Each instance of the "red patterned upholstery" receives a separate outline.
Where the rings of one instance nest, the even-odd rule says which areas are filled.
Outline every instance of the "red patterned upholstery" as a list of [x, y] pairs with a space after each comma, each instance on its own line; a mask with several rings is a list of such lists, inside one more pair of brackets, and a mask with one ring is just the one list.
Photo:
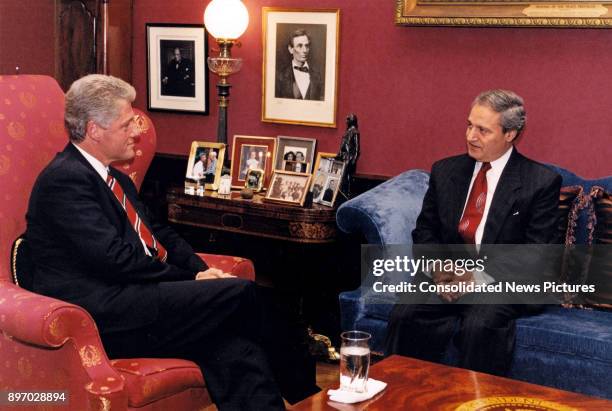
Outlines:
[[254, 281], [255, 279], [255, 271], [254, 266], [251, 260], [243, 258], [220, 255], [216, 255], [199, 253], [198, 255], [206, 262], [209, 267], [218, 268], [224, 272], [231, 273], [241, 278], [248, 279]]
[[137, 408], [171, 396], [176, 393], [184, 390], [188, 387], [195, 389], [191, 395], [195, 397], [206, 396], [198, 400], [210, 400], [207, 393], [200, 389], [204, 384], [202, 374], [198, 366], [190, 361], [174, 359], [144, 359], [124, 359], [111, 361], [112, 366], [125, 378], [125, 383], [130, 394], [128, 400], [129, 406]]
[[[100, 340], [97, 328], [91, 316], [80, 307], [26, 291], [12, 283], [10, 271], [10, 251], [13, 241], [25, 231], [25, 212], [31, 188], [40, 171], [68, 141], [63, 125], [64, 96], [56, 81], [48, 76], [0, 76], [0, 350], [0, 390], [65, 390], [69, 392], [70, 409], [87, 410], [188, 410], [201, 409], [210, 403], [199, 367], [188, 361], [173, 359], [133, 359], [109, 361]], [[141, 128], [143, 132], [138, 144], [136, 158], [117, 166], [132, 178], [139, 188], [155, 151], [156, 137], [154, 127], [146, 115], [142, 115]], [[219, 267], [243, 277], [254, 278], [254, 270], [251, 261], [223, 256], [203, 255], [210, 266]]]

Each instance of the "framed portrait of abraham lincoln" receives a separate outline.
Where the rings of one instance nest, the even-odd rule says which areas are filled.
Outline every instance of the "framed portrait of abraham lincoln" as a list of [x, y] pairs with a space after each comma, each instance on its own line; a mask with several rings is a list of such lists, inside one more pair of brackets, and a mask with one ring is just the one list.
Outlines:
[[339, 43], [339, 9], [292, 9], [263, 7], [263, 47], [264, 51], [263, 66], [262, 121], [326, 127], [336, 127], [336, 119]]
[[146, 27], [147, 39], [147, 83], [148, 111], [168, 111], [208, 115], [209, 110], [208, 103], [208, 71], [205, 64], [208, 53], [206, 30], [203, 25], [186, 25], [155, 23], [148, 23]]

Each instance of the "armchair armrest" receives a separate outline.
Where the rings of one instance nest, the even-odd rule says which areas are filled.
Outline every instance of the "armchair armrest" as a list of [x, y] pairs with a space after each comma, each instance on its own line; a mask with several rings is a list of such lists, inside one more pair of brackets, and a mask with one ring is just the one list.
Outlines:
[[255, 270], [253, 262], [250, 260], [245, 258], [221, 255], [198, 253], [197, 255], [204, 260], [209, 267], [221, 269], [224, 272], [236, 275], [237, 277], [253, 281], [255, 280]]
[[344, 203], [337, 211], [337, 223], [340, 229], [347, 233], [358, 233], [363, 234], [368, 244], [412, 244], [412, 238], [411, 234], [416, 224], [416, 220], [421, 210], [423, 198], [428, 187], [429, 179], [429, 174], [421, 170], [409, 170]]
[[98, 409], [100, 402], [108, 401], [113, 404], [113, 408], [122, 404], [127, 408], [127, 395], [124, 389], [124, 381], [120, 374], [112, 368], [102, 345], [96, 325], [87, 311], [78, 306], [55, 299], [30, 292], [6, 281], [0, 281], [0, 331], [16, 344], [20, 342], [35, 346], [47, 348], [64, 347], [69, 353], [64, 350], [54, 350], [50, 351], [55, 357], [56, 361], [68, 361], [67, 355], [77, 355], [88, 379], [83, 387], [93, 408]]
[[62, 346], [68, 338], [72, 337], [76, 334], [92, 334], [97, 335], [97, 329], [90, 315], [81, 307], [55, 299], [30, 292], [3, 280], [0, 284], [0, 328], [7, 334], [20, 341], [48, 348], [53, 348]]

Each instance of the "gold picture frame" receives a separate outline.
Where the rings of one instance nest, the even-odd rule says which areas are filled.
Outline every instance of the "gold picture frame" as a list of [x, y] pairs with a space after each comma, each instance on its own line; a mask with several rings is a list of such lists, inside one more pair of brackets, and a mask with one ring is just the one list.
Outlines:
[[261, 191], [263, 187], [265, 172], [263, 169], [249, 169], [247, 172], [245, 182], [245, 188], [252, 189], [256, 193]]
[[[301, 9], [264, 7], [262, 14], [263, 21], [262, 118], [264, 122], [282, 123], [335, 128], [337, 105], [340, 9]], [[300, 47], [304, 48], [305, 43], [309, 49], [298, 56]]]
[[272, 176], [269, 188], [264, 200], [273, 202], [298, 206], [303, 206], [310, 186], [311, 174], [307, 174], [275, 170]]
[[594, 2], [586, 0], [559, 0], [555, 2], [548, 2], [540, 0], [396, 0], [396, 13], [395, 22], [399, 25], [424, 26], [460, 26], [523, 27], [612, 28], [612, 1], [602, 1]]
[[[185, 178], [192, 180], [199, 180], [204, 179], [205, 183], [205, 189], [210, 190], [217, 190], [219, 186], [221, 174], [225, 157], [226, 145], [222, 143], [218, 143], [198, 141], [192, 141]], [[212, 153], [214, 153], [216, 163], [212, 164]], [[201, 165], [203, 159], [199, 157], [204, 157], [206, 163]], [[214, 173], [209, 172], [214, 170]]]
[[326, 206], [333, 207], [341, 185], [346, 167], [346, 163], [341, 160], [336, 160], [336, 153], [318, 153], [317, 160], [313, 173], [313, 177], [311, 183], [310, 190], [312, 194], [313, 203], [321, 204]]
[[271, 177], [275, 159], [276, 143], [277, 139], [274, 137], [252, 136], [244, 135], [235, 135], [233, 140], [232, 149], [231, 176], [231, 187], [239, 189], [244, 188], [246, 180], [246, 176], [249, 169], [260, 168], [264, 170], [263, 190], [267, 189]]

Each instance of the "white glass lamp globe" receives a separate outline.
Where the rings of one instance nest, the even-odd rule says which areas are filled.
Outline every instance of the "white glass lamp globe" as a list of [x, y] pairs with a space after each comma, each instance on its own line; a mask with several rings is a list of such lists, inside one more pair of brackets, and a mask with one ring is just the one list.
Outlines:
[[245, 32], [248, 25], [249, 17], [246, 6], [239, 0], [213, 0], [206, 8], [204, 14], [204, 20], [206, 28], [211, 35], [217, 39], [237, 39]]

